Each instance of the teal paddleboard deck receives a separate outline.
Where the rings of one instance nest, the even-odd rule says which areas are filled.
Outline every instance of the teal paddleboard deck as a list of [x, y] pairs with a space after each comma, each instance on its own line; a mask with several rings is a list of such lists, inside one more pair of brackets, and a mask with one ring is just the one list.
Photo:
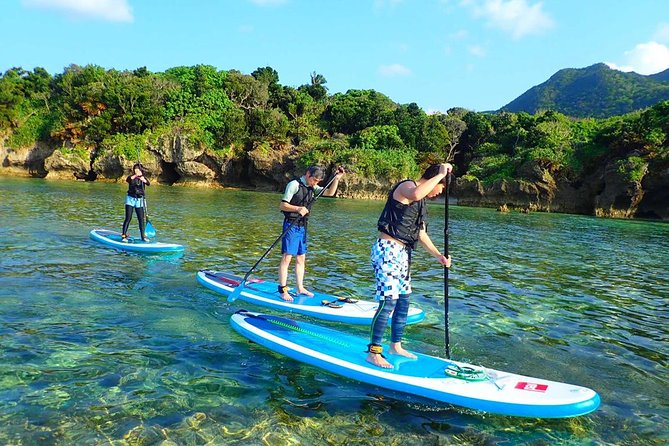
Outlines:
[[[277, 288], [278, 283], [255, 279], [250, 279], [240, 294], [239, 299], [255, 304], [283, 311], [288, 311], [306, 315], [325, 320], [354, 324], [370, 325], [378, 306], [378, 302], [353, 299], [315, 292], [313, 297], [296, 294], [293, 289], [289, 290], [294, 299], [291, 303], [282, 300]], [[241, 283], [242, 277], [225, 272], [210, 270], [202, 270], [197, 273], [198, 282], [208, 288], [228, 297]], [[425, 316], [424, 311], [412, 305], [409, 310], [407, 323], [412, 324], [422, 321]]]
[[539, 418], [561, 418], [581, 416], [596, 410], [600, 403], [600, 396], [594, 391], [584, 387], [516, 374], [417, 353], [416, 359], [387, 354], [386, 359], [393, 365], [393, 369], [383, 369], [372, 365], [366, 361], [367, 339], [318, 325], [290, 319], [240, 310], [231, 316], [231, 325], [242, 336], [275, 352], [342, 376], [375, 386], [475, 410], [503, 415]]
[[145, 242], [140, 239], [129, 238], [127, 242], [122, 241], [121, 233], [113, 231], [101, 229], [94, 229], [89, 234], [91, 239], [104, 245], [125, 251], [150, 254], [165, 254], [178, 253], [184, 251], [184, 246], [179, 244], [156, 242], [153, 241]]

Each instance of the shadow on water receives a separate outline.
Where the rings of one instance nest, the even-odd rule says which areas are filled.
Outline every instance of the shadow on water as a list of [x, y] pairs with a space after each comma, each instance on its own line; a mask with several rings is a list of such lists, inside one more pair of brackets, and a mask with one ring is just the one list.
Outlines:
[[[450, 336], [452, 357], [486, 366], [590, 387], [601, 393], [602, 407], [589, 416], [564, 420], [519, 419], [472, 412], [361, 384], [279, 356], [238, 336], [227, 323], [230, 315], [240, 307], [197, 285], [194, 274], [201, 268], [218, 267], [243, 275], [281, 232], [280, 194], [154, 186], [149, 191], [151, 219], [158, 231], [158, 240], [185, 244], [186, 250], [181, 257], [132, 255], [97, 245], [87, 237], [93, 227], [118, 230], [122, 222], [124, 186], [119, 184], [69, 183], [0, 177], [0, 348], [4, 355], [0, 365], [0, 444], [160, 444], [168, 439], [175, 444], [360, 444], [571, 445], [666, 444], [669, 440], [667, 345], [669, 338], [669, 225], [652, 222], [622, 221], [563, 215], [498, 213], [487, 209], [451, 208]], [[382, 201], [321, 199], [315, 207], [310, 226], [307, 286], [328, 292], [348, 292], [368, 299], [374, 296], [369, 254]], [[424, 323], [407, 328], [406, 345], [421, 352], [444, 355], [443, 270], [420, 248], [413, 259], [414, 301], [428, 312]], [[443, 245], [443, 207], [430, 205], [430, 232], [437, 247]], [[253, 275], [274, 280], [280, 254], [274, 249]], [[366, 337], [366, 327], [338, 327]]]

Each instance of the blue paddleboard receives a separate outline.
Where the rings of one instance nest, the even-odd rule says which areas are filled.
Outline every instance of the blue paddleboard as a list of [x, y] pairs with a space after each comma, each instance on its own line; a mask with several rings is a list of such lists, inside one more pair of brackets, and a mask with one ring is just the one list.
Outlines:
[[342, 376], [372, 385], [471, 409], [503, 415], [539, 418], [561, 418], [581, 416], [596, 410], [600, 403], [600, 397], [596, 392], [588, 388], [516, 374], [417, 353], [417, 360], [395, 355], [386, 355], [386, 359], [393, 365], [393, 369], [384, 369], [368, 363], [365, 358], [369, 340], [322, 326], [275, 316], [259, 314], [241, 310], [231, 316], [231, 325], [241, 335], [273, 351]]
[[[238, 298], [247, 302], [283, 311], [289, 311], [306, 315], [325, 320], [347, 323], [370, 325], [378, 306], [378, 302], [353, 299], [315, 292], [313, 297], [296, 294], [294, 289], [289, 290], [294, 300], [290, 302], [282, 300], [277, 289], [278, 283], [255, 279], [251, 279], [243, 289]], [[210, 289], [227, 296], [241, 283], [242, 277], [225, 272], [209, 270], [202, 270], [197, 273], [198, 282]], [[425, 315], [424, 311], [412, 305], [409, 310], [407, 321], [408, 324], [418, 323], [424, 319]]]
[[174, 253], [183, 252], [184, 246], [179, 244], [156, 242], [153, 241], [145, 242], [140, 239], [129, 238], [127, 242], [122, 241], [121, 233], [113, 231], [101, 229], [94, 229], [89, 234], [90, 238], [105, 245], [126, 251], [151, 254]]

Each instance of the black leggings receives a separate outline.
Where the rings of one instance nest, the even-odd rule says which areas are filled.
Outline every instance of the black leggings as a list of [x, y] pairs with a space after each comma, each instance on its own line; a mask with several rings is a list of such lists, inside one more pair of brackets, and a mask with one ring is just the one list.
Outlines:
[[127, 231], [132, 218], [133, 207], [135, 211], [139, 222], [140, 235], [143, 240], [145, 237], [145, 216], [143, 207], [135, 207], [125, 204], [125, 219], [123, 225], [123, 229], [122, 234], [127, 234]]

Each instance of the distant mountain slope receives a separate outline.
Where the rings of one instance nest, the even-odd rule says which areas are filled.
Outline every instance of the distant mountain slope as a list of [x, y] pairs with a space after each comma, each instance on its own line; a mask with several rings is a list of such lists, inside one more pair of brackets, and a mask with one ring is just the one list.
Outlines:
[[623, 114], [650, 106], [669, 98], [669, 69], [653, 75], [646, 76], [631, 72], [627, 73], [612, 69], [605, 64], [601, 63], [584, 68], [560, 70], [545, 82], [532, 88], [499, 110], [500, 111], [518, 112], [523, 111], [533, 114], [538, 111], [550, 109], [574, 117], [590, 117], [603, 118]]

